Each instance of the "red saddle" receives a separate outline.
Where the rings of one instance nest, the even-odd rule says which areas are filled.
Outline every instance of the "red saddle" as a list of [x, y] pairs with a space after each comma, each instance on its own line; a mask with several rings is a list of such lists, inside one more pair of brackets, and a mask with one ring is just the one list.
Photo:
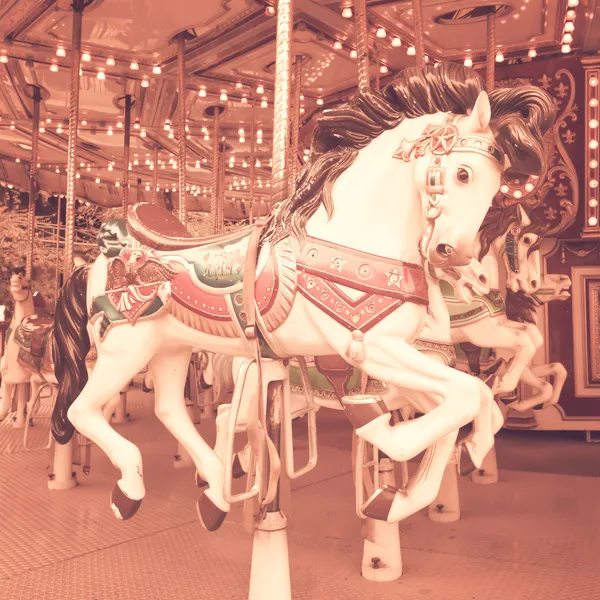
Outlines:
[[163, 208], [153, 204], [143, 202], [132, 205], [129, 209], [127, 217], [127, 228], [131, 236], [143, 244], [159, 251], [173, 251], [190, 249], [221, 242], [225, 242], [240, 237], [240, 230], [227, 234], [197, 237], [193, 236], [175, 215]]

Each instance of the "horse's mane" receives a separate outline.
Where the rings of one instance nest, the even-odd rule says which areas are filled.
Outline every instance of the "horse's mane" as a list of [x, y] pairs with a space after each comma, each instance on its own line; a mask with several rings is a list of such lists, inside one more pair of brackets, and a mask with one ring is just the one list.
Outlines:
[[[518, 222], [519, 218], [518, 205], [516, 204], [509, 208], [505, 208], [496, 206], [491, 207], [485, 217], [479, 231], [479, 235], [481, 246], [478, 258], [479, 261], [486, 256], [495, 240], [503, 235], [511, 225]], [[528, 257], [533, 252], [539, 249], [543, 240], [544, 234], [548, 227], [547, 224], [534, 217], [525, 205], [520, 204], [532, 223], [522, 229], [521, 234], [534, 233], [539, 236], [536, 242], [529, 247], [528, 252]]]
[[[261, 239], [275, 242], [291, 234], [304, 239], [306, 223], [320, 205], [324, 205], [329, 215], [333, 214], [332, 188], [335, 181], [355, 160], [360, 150], [385, 131], [395, 128], [403, 119], [444, 112], [467, 114], [473, 107], [480, 92], [484, 90], [484, 82], [475, 71], [455, 63], [442, 63], [436, 67], [430, 66], [406, 68], [380, 92], [369, 88], [360, 89], [351, 101], [322, 113], [314, 129], [310, 154], [300, 173], [295, 193], [277, 207]], [[491, 127], [497, 142], [505, 152], [512, 166], [510, 176], [541, 174], [545, 167], [542, 137], [554, 122], [556, 108], [549, 95], [540, 88], [532, 86], [523, 86], [516, 88], [497, 88], [489, 94], [492, 116]]]
[[508, 319], [514, 321], [522, 323], [536, 323], [535, 315], [536, 315], [537, 304], [533, 297], [522, 290], [520, 290], [516, 293], [509, 289], [507, 289], [506, 302], [506, 314]]

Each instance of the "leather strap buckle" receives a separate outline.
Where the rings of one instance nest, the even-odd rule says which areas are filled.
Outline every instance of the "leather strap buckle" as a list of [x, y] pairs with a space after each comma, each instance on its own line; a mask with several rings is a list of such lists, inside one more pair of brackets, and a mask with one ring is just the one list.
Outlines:
[[256, 325], [247, 325], [244, 330], [244, 334], [247, 340], [253, 341], [257, 339], [257, 329]]

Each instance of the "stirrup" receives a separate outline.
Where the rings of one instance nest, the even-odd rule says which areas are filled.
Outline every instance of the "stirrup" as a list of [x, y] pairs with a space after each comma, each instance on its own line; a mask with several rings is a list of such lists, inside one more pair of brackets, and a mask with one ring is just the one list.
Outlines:
[[356, 430], [369, 423], [375, 419], [385, 414], [389, 414], [390, 412], [385, 403], [379, 396], [369, 395], [356, 395], [352, 396], [344, 396], [341, 401], [346, 416]]
[[286, 473], [289, 479], [294, 480], [304, 475], [314, 469], [317, 463], [317, 437], [316, 414], [318, 408], [314, 401], [307, 366], [304, 357], [298, 357], [298, 362], [301, 373], [307, 405], [308, 449], [309, 458], [307, 464], [296, 471], [294, 465], [293, 430], [292, 422], [291, 401], [289, 390], [289, 367], [286, 368], [286, 380], [284, 383], [283, 400], [282, 404], [283, 410], [283, 421], [282, 425], [283, 433], [283, 443], [285, 467]]
[[377, 520], [387, 522], [391, 508], [395, 499], [398, 495], [407, 496], [406, 492], [395, 487], [385, 484], [375, 490], [364, 506], [362, 511], [366, 517]]

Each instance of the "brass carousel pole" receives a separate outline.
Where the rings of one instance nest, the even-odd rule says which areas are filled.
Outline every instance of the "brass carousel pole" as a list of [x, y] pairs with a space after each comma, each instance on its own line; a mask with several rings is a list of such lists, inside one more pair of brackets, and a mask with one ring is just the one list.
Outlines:
[[292, 109], [292, 129], [291, 136], [289, 173], [289, 193], [291, 197], [294, 194], [296, 189], [298, 169], [298, 147], [299, 143], [300, 111], [301, 82], [302, 72], [302, 60], [300, 56], [296, 56], [294, 67], [294, 83]]
[[212, 180], [211, 209], [211, 231], [213, 235], [217, 234], [219, 230], [218, 221], [219, 182], [220, 145], [219, 134], [219, 122], [220, 112], [219, 107], [213, 107], [214, 112], [213, 117], [213, 145], [212, 168]]
[[122, 186], [123, 192], [122, 202], [123, 218], [126, 218], [129, 205], [129, 182], [130, 178], [129, 174], [130, 156], [131, 124], [131, 117], [132, 99], [130, 94], [125, 94], [124, 115], [124, 165]]
[[[281, 479], [278, 480], [274, 499], [261, 510], [259, 515], [255, 517], [249, 600], [262, 600], [267, 597], [275, 597], [279, 600], [291, 600], [291, 588], [287, 536], [287, 517], [281, 509]], [[274, 206], [288, 198], [289, 175], [290, 105], [290, 85], [293, 27], [293, 0], [279, 0], [277, 4], [277, 22], [276, 53], [272, 177], [272, 198]], [[283, 380], [276, 380], [268, 385], [266, 404], [266, 432], [279, 456], [283, 447], [281, 426], [284, 397]], [[274, 465], [270, 464], [266, 453], [264, 464], [259, 465], [268, 480]], [[261, 490], [261, 499], [265, 491]]]
[[42, 98], [41, 90], [39, 86], [32, 86], [31, 93], [33, 102], [32, 121], [32, 135], [31, 142], [32, 146], [31, 155], [31, 160], [29, 174], [30, 181], [29, 190], [28, 225], [28, 244], [26, 260], [26, 277], [30, 280], [32, 276], [34, 250], [35, 230], [36, 197], [37, 189], [37, 172], [38, 150], [40, 118], [40, 105]]
[[217, 234], [222, 234], [224, 230], [224, 210], [225, 188], [225, 172], [226, 168], [225, 159], [225, 141], [224, 139], [219, 142], [219, 159], [218, 180], [217, 211]]
[[177, 38], [178, 50], [178, 108], [179, 132], [178, 136], [179, 150], [178, 172], [179, 192], [179, 208], [178, 215], [181, 222], [185, 225], [187, 221], [186, 175], [186, 169], [187, 165], [186, 158], [186, 100], [185, 77], [185, 33], [181, 33]]
[[495, 54], [496, 46], [495, 23], [495, 13], [491, 12], [487, 17], [487, 45], [486, 68], [486, 86], [488, 94], [494, 89], [495, 81]]
[[[69, 277], [73, 269], [73, 259], [75, 227], [75, 200], [76, 168], [78, 137], [78, 122], [82, 25], [83, 9], [89, 4], [90, 0], [72, 0], [73, 21], [72, 26], [72, 55], [69, 103], [69, 126], [67, 160], [66, 212], [65, 227], [65, 246], [63, 270], [63, 283]], [[77, 441], [77, 435], [74, 435], [69, 442], [63, 445], [55, 443], [53, 473], [48, 483], [48, 488], [58, 490], [71, 489], [77, 485], [77, 481], [72, 472], [72, 465], [74, 445]]]
[[370, 88], [369, 63], [368, 34], [367, 27], [366, 0], [355, 0], [355, 17], [357, 48], [358, 70], [358, 89]]
[[424, 40], [423, 29], [422, 0], [413, 0], [412, 4], [413, 10], [413, 26], [415, 38], [415, 43], [416, 65], [421, 68], [425, 66]]
[[251, 225], [254, 221], [254, 212], [255, 190], [255, 142], [256, 118], [255, 101], [253, 98], [252, 103], [252, 119], [251, 130], [250, 153], [250, 206], [249, 221]]
[[152, 193], [152, 204], [158, 204], [158, 168], [159, 170], [158, 163], [159, 149], [156, 145], [154, 149], [153, 162], [153, 170]]

